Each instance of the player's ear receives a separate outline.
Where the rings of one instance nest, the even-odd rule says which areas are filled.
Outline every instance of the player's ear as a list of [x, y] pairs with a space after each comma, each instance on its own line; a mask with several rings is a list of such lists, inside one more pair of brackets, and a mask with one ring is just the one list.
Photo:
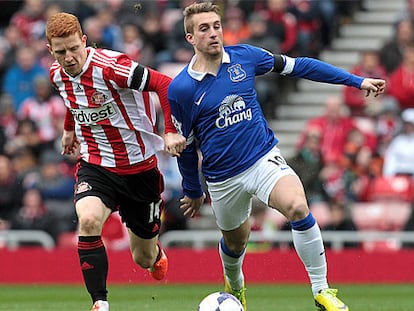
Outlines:
[[46, 44], [46, 48], [47, 47], [50, 54], [53, 55], [53, 52], [51, 47], [50, 44]]
[[190, 33], [186, 33], [185, 38], [191, 45], [194, 45], [193, 35]]
[[85, 47], [87, 43], [87, 37], [84, 33], [81, 38], [81, 40], [84, 45]]

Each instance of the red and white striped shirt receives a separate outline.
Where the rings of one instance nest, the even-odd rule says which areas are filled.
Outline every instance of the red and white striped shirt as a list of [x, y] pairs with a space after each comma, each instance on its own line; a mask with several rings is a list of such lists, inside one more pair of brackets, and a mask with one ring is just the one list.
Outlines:
[[156, 164], [155, 154], [164, 147], [163, 139], [156, 133], [155, 123], [156, 119], [156, 107], [150, 98], [150, 93], [143, 90], [148, 81], [148, 69], [145, 69], [139, 91], [129, 88], [134, 71], [138, 64], [124, 54], [109, 50], [101, 50], [87, 47], [88, 55], [81, 73], [75, 77], [69, 76], [57, 62], [52, 65], [50, 71], [50, 80], [62, 97], [75, 122], [74, 130], [81, 143], [80, 152], [82, 159], [90, 163], [102, 166], [118, 173], [129, 174], [141, 171]]

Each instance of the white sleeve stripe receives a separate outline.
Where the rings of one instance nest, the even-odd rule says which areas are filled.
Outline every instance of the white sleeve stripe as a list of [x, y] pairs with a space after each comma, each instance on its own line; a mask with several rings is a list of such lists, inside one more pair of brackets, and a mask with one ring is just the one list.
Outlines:
[[295, 63], [295, 59], [291, 57], [283, 55], [282, 56], [284, 60], [285, 64], [283, 71], [280, 74], [284, 75], [289, 74], [293, 71]]
[[148, 76], [148, 69], [144, 67], [144, 70], [142, 78], [140, 88], [139, 86], [139, 91], [143, 91], [144, 88], [147, 82]]

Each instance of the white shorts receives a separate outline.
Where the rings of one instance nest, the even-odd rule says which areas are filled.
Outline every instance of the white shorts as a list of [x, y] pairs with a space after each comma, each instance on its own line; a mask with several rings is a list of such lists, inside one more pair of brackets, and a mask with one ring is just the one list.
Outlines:
[[269, 200], [270, 194], [275, 185], [280, 178], [287, 175], [296, 175], [292, 168], [287, 165], [285, 160], [281, 155], [279, 150], [276, 146], [251, 167], [238, 175], [221, 182], [207, 182], [208, 190], [211, 198], [212, 206], [218, 227], [222, 230], [229, 231], [237, 228], [247, 220], [251, 214], [252, 204], [252, 199], [254, 195], [261, 201], [267, 205]]

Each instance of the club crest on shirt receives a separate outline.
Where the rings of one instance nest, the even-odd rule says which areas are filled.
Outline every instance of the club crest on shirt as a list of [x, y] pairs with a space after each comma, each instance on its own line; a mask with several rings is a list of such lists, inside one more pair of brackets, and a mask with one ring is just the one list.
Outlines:
[[108, 97], [104, 94], [98, 91], [92, 95], [91, 100], [93, 104], [100, 105], [104, 104]]
[[81, 182], [77, 185], [76, 189], [75, 194], [78, 194], [91, 190], [92, 188], [89, 183], [85, 182], [84, 180], [83, 182]]
[[242, 80], [246, 78], [247, 74], [246, 73], [243, 69], [240, 64], [236, 64], [231, 66], [226, 70], [229, 72], [231, 81], [236, 82], [242, 81]]

